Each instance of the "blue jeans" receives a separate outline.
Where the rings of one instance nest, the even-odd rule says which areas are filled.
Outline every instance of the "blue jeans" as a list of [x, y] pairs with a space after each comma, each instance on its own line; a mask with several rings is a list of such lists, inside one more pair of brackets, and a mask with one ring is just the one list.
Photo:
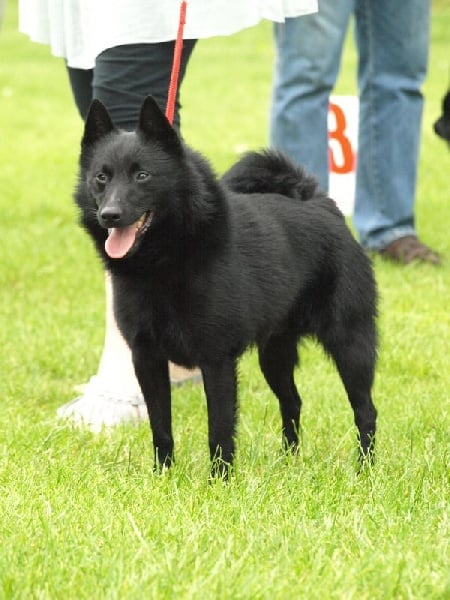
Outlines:
[[319, 13], [290, 19], [283, 24], [275, 24], [276, 58], [270, 126], [271, 145], [282, 150], [316, 176], [324, 190], [328, 189], [328, 161], [327, 118], [328, 102], [338, 74], [343, 45], [350, 18], [354, 14], [358, 64], [357, 76], [360, 100], [360, 115], [354, 223], [362, 245], [368, 249], [382, 249], [395, 239], [415, 233], [414, 207], [423, 102], [420, 89], [427, 70], [429, 42], [429, 0], [319, 0]]

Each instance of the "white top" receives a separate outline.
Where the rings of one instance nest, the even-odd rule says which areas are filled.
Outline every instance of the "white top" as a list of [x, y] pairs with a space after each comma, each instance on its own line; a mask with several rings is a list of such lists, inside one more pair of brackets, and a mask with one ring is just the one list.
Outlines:
[[[19, 29], [34, 41], [49, 44], [54, 55], [66, 58], [70, 67], [86, 69], [94, 67], [96, 57], [105, 50], [118, 45], [167, 41], [175, 39], [179, 23], [180, 0], [19, 0]], [[188, 0], [184, 39], [194, 39], [231, 34], [256, 24], [263, 18], [282, 23], [285, 18], [317, 12], [317, 0]]]

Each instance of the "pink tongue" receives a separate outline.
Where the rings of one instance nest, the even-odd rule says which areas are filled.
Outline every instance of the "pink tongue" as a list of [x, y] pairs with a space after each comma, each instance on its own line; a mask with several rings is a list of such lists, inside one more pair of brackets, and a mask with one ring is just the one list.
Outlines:
[[112, 258], [120, 258], [124, 257], [134, 244], [136, 231], [136, 225], [134, 224], [127, 227], [112, 229], [105, 243], [105, 252]]

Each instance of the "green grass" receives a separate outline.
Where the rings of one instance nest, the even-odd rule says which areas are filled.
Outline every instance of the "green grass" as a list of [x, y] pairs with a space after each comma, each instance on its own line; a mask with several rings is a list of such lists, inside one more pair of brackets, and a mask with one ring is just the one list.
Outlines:
[[[71, 195], [75, 175], [81, 124], [73, 106], [62, 62], [50, 56], [47, 48], [32, 44], [16, 32], [16, 1], [10, 0], [0, 40], [0, 203], [1, 207], [0, 328], [0, 598], [23, 599], [95, 598], [216, 599], [323, 599], [450, 598], [449, 371], [450, 342], [449, 187], [450, 152], [431, 130], [448, 82], [449, 1], [434, 2], [430, 71], [425, 87], [426, 103], [416, 216], [421, 236], [443, 254], [446, 263], [439, 269], [419, 265], [403, 269], [377, 260], [375, 266], [380, 292], [380, 357], [374, 396], [379, 413], [378, 459], [375, 467], [358, 477], [355, 473], [355, 433], [350, 409], [335, 371], [314, 344], [305, 344], [297, 380], [305, 402], [301, 455], [287, 459], [281, 455], [277, 404], [259, 375], [255, 354], [246, 355], [241, 364], [241, 408], [236, 476], [229, 485], [207, 484], [208, 469], [205, 402], [199, 386], [174, 390], [174, 424], [178, 461], [171, 473], [161, 477], [153, 475], [149, 426], [123, 427], [98, 435], [59, 424], [55, 419], [55, 408], [74, 397], [74, 385], [86, 380], [96, 370], [103, 337], [103, 275], [89, 240], [77, 226]], [[239, 147], [258, 148], [266, 143], [272, 60], [271, 26], [265, 24], [229, 39], [215, 39], [198, 44], [183, 91], [183, 130], [188, 142], [205, 153], [220, 172], [232, 162]], [[338, 92], [354, 92], [354, 52], [349, 42]]]

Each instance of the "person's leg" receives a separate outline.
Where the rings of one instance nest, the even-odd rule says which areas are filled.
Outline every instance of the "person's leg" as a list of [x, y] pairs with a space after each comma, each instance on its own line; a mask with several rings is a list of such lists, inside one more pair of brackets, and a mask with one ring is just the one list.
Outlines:
[[359, 55], [358, 81], [360, 93], [359, 135], [354, 223], [363, 246], [373, 250], [381, 250], [398, 239], [416, 235], [415, 227], [414, 208], [420, 140], [423, 99], [420, 87], [426, 74], [428, 58], [429, 38], [429, 0], [411, 0], [399, 3], [392, 0], [358, 0], [355, 5], [356, 37]]
[[[148, 95], [152, 95], [164, 111], [166, 107], [174, 49], [174, 42], [164, 42], [156, 44], [134, 44], [114, 47], [103, 52], [97, 57], [93, 80], [93, 97], [102, 101], [108, 109], [114, 122], [117, 126], [127, 130], [134, 130], [136, 126], [143, 99]], [[195, 44], [195, 40], [184, 40], [181, 60], [178, 91], [176, 100], [174, 120], [174, 128], [180, 130], [180, 87], [183, 80], [188, 62]]]
[[85, 385], [81, 386], [81, 394], [73, 400], [62, 406], [56, 411], [59, 418], [67, 418], [77, 423], [87, 425], [94, 431], [99, 431], [104, 426], [112, 426], [129, 421], [138, 421], [147, 419], [146, 407], [138, 384], [135, 376], [130, 351], [117, 326], [112, 309], [112, 290], [110, 277], [106, 273], [105, 278], [106, 299], [105, 336], [101, 359], [96, 373]]
[[90, 104], [93, 98], [92, 91], [93, 69], [80, 69], [67, 66], [67, 71], [72, 92], [73, 97], [79, 113], [84, 122], [86, 118]]
[[[123, 129], [130, 130], [135, 129], [143, 99], [151, 93], [164, 111], [166, 107], [174, 49], [174, 41], [155, 44], [139, 44], [115, 47], [105, 51], [97, 57], [92, 85], [94, 98], [100, 99], [108, 109], [115, 124]], [[135, 376], [131, 363], [131, 355], [115, 323], [111, 301], [107, 306], [107, 337], [100, 367], [103, 374], [113, 370], [118, 361], [127, 365], [127, 370]], [[195, 40], [184, 40], [180, 66], [179, 83], [174, 115], [174, 126], [179, 132], [180, 126], [180, 87], [185, 75], [187, 64], [195, 45]], [[171, 364], [170, 371], [172, 384], [177, 384], [188, 378], [198, 378], [198, 373], [193, 374]]]
[[[90, 103], [93, 97], [100, 99], [108, 108], [116, 125], [129, 131], [135, 128], [143, 99], [151, 93], [165, 109], [173, 57], [173, 42], [161, 44], [143, 44], [117, 47], [106, 51], [99, 56], [94, 71], [67, 68], [75, 102], [82, 118], [86, 118]], [[147, 418], [146, 408], [134, 372], [130, 351], [117, 326], [113, 312], [112, 292], [110, 279], [107, 274], [105, 278], [106, 298], [106, 323], [104, 345], [97, 373], [87, 384], [82, 395], [58, 410], [58, 415], [86, 423], [95, 429], [125, 421]], [[181, 85], [189, 58], [195, 44], [195, 40], [185, 40], [183, 50], [179, 83]], [[171, 364], [171, 380], [175, 384], [192, 377], [191, 373]], [[180, 121], [179, 113], [180, 104], [178, 91], [175, 108], [174, 125], [179, 129]]]
[[100, 380], [104, 389], [110, 390], [110, 394], [122, 398], [139, 398], [141, 393], [138, 382], [135, 376], [129, 348], [117, 326], [113, 310], [113, 295], [111, 278], [107, 272], [105, 275], [105, 301], [106, 305], [105, 326], [105, 336], [102, 354], [97, 372], [96, 378], [97, 384]]
[[285, 23], [274, 25], [275, 45], [276, 51], [270, 124], [270, 144], [286, 153], [290, 158], [304, 167], [318, 178], [322, 188], [328, 191], [328, 132], [327, 123], [329, 96], [335, 82], [339, 68], [343, 43], [353, 6], [353, 0], [320, 0], [318, 13], [297, 18], [287, 19]]

